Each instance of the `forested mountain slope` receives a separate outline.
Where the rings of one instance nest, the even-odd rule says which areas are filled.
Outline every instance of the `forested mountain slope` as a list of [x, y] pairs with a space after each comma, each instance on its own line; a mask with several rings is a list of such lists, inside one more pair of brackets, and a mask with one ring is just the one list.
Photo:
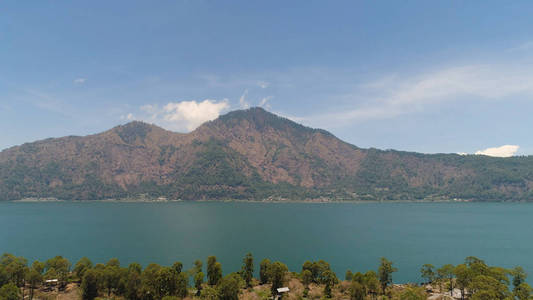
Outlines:
[[344, 142], [326, 131], [306, 127], [258, 108], [252, 108], [247, 110], [233, 111], [201, 126], [189, 134], [174, 133], [144, 122], [132, 122], [98, 134], [82, 137], [73, 136], [39, 141], [10, 148], [0, 152], [0, 200], [13, 200], [31, 197], [52, 197], [69, 200], [87, 200], [134, 197], [143, 194], [153, 197], [190, 200], [207, 199], [251, 199], [260, 200], [269, 198], [299, 200], [325, 197], [335, 200], [408, 200], [426, 199], [513, 200], [532, 200], [533, 157], [496, 158], [476, 155], [437, 154], [433, 155], [388, 150], [362, 149]]

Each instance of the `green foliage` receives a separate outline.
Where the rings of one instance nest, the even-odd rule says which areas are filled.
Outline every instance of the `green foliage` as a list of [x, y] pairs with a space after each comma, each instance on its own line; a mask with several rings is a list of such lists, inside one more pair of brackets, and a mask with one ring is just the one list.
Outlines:
[[454, 274], [456, 278], [456, 287], [460, 289], [461, 291], [462, 298], [464, 298], [465, 294], [465, 290], [470, 286], [474, 276], [474, 272], [465, 264], [458, 264], [454, 269]]
[[521, 283], [513, 289], [513, 295], [519, 300], [526, 300], [531, 299], [531, 297], [532, 289], [530, 285], [524, 282]]
[[204, 263], [200, 260], [196, 260], [194, 263], [194, 266], [193, 273], [196, 274], [200, 272], [202, 272], [203, 264]]
[[[200, 263], [196, 262], [192, 271], [182, 272], [182, 263], [175, 263], [169, 267], [151, 264], [143, 270], [139, 264], [133, 263], [126, 268], [121, 268], [118, 259], [112, 259], [105, 264], [94, 265], [86, 258], [80, 259], [74, 268], [74, 273], [83, 274], [80, 287], [82, 299], [89, 300], [104, 296], [108, 298], [122, 298], [132, 300], [182, 299], [188, 296], [189, 276], [192, 275], [197, 292], [196, 296], [208, 300], [237, 300], [242, 289], [247, 287], [245, 272], [250, 271], [253, 277], [253, 259], [250, 253], [243, 258], [243, 266], [239, 273], [232, 273], [222, 278], [221, 265], [214, 256], [208, 258], [207, 267], [216, 283], [210, 286], [203, 286], [204, 274]], [[437, 270], [438, 278], [460, 289], [464, 298], [478, 300], [482, 299], [519, 300], [531, 299], [532, 288], [525, 282], [527, 275], [520, 266], [509, 270], [499, 267], [487, 265], [484, 261], [475, 257], [467, 257], [464, 264], [453, 266], [448, 263]], [[66, 259], [60, 256], [47, 260], [45, 264], [37, 261], [28, 269], [26, 259], [9, 254], [5, 254], [0, 257], [0, 280], [2, 288], [0, 292], [0, 299], [17, 299], [21, 296], [16, 294], [23, 285], [16, 285], [21, 280], [30, 290], [29, 298], [33, 299], [33, 291], [42, 283], [43, 273], [57, 275], [64, 270], [68, 270], [70, 265]], [[289, 275], [288, 267], [279, 261], [273, 263], [265, 259], [260, 264], [264, 280], [272, 283], [268, 296], [260, 289], [255, 291], [258, 299], [264, 299], [277, 294], [277, 289], [284, 286], [288, 278], [299, 278], [304, 286], [303, 296], [309, 296], [309, 286], [313, 281], [324, 286], [324, 298], [332, 297], [338, 279], [327, 262], [320, 260], [315, 262], [307, 261], [302, 265], [302, 273]], [[339, 291], [354, 300], [363, 299], [368, 296], [374, 299], [379, 289], [386, 295], [388, 285], [392, 284], [392, 273], [397, 271], [392, 262], [382, 257], [377, 273], [371, 270], [364, 274], [348, 272], [349, 286], [341, 285]], [[399, 291], [390, 289], [391, 293], [386, 298], [411, 300], [426, 299], [425, 289], [411, 286]], [[421, 274], [425, 275], [432, 274], [433, 266], [426, 263], [421, 269]], [[513, 292], [509, 292], [509, 275], [512, 276]]]
[[308, 270], [311, 272], [314, 284], [315, 283], [325, 283], [324, 278], [324, 272], [331, 270], [330, 267], [329, 263], [328, 263], [323, 260], [321, 260], [314, 262], [306, 261], [302, 266], [302, 272], [306, 270]]
[[30, 288], [30, 300], [33, 299], [34, 294], [34, 290], [42, 283], [43, 279], [43, 275], [36, 269], [32, 267], [26, 275], [26, 282], [29, 284]]
[[345, 274], [345, 280], [347, 281], [351, 281], [353, 276], [353, 274], [351, 270], [347, 270]]
[[20, 293], [19, 289], [16, 285], [12, 283], [10, 283], [3, 285], [0, 289], [0, 299], [5, 300], [19, 300], [20, 298]]
[[324, 294], [327, 298], [331, 298], [332, 294], [332, 288], [333, 288], [336, 283], [337, 285], [338, 280], [334, 272], [328, 269], [323, 272], [322, 277], [322, 283], [325, 285], [324, 290]]
[[207, 286], [203, 288], [201, 292], [200, 298], [204, 300], [218, 300], [219, 298], [219, 294], [217, 289], [209, 286]]
[[248, 253], [243, 259], [243, 265], [241, 271], [241, 275], [245, 281], [247, 287], [251, 287], [251, 281], [253, 277], [254, 267], [253, 261], [253, 257], [251, 253]]
[[280, 262], [277, 261], [269, 265], [268, 270], [268, 277], [270, 280], [272, 284], [271, 289], [272, 295], [276, 294], [278, 288], [282, 287], [285, 282], [286, 276], [288, 272], [288, 267], [284, 264]]
[[380, 284], [379, 280], [375, 271], [370, 270], [364, 274], [364, 282], [365, 286], [370, 294], [373, 294], [371, 295], [377, 294]]
[[[48, 271], [54, 271], [49, 273], [54, 273], [56, 274], [58, 278], [57, 278], [60, 282], [60, 284], [66, 284], [70, 270], [71, 265], [68, 259], [64, 258], [61, 256], [57, 256], [51, 259], [50, 259], [45, 262], [45, 269]], [[51, 279], [53, 278], [48, 278]]]
[[471, 299], [475, 300], [496, 299], [507, 299], [511, 295], [506, 285], [500, 281], [493, 277], [485, 275], [477, 275], [473, 280], [471, 286], [473, 293]]
[[100, 275], [98, 271], [94, 269], [90, 269], [85, 272], [83, 277], [82, 280], [81, 288], [82, 298], [84, 300], [92, 300], [96, 298], [98, 296], [99, 280]]
[[188, 288], [187, 290], [188, 284], [188, 276], [184, 273], [180, 273], [177, 275], [176, 286], [176, 296], [177, 296], [183, 299], [184, 298], [188, 295]]
[[380, 284], [381, 282], [382, 293], [385, 294], [387, 286], [392, 283], [392, 273], [397, 271], [397, 268], [392, 267], [393, 263], [392, 262], [383, 257], [382, 256], [380, 265], [378, 269], [379, 278]]
[[524, 283], [527, 277], [527, 274], [522, 267], [518, 266], [509, 271], [512, 277], [513, 277], [512, 282], [513, 285], [515, 289], [519, 287], [522, 283]]
[[270, 260], [266, 258], [260, 262], [260, 282], [261, 284], [265, 284], [270, 281], [268, 270], [271, 264]]
[[396, 298], [399, 300], [423, 300], [427, 299], [427, 295], [422, 287], [409, 287], [400, 293], [400, 295]]
[[197, 290], [197, 295], [198, 297], [201, 293], [203, 283], [204, 279], [204, 273], [200, 271], [201, 272], [196, 273], [194, 277], [194, 285]]
[[220, 263], [216, 261], [216, 257], [214, 256], [209, 256], [207, 260], [207, 272], [208, 284], [212, 286], [217, 285], [218, 283], [222, 277], [222, 268]]
[[233, 273], [226, 276], [221, 279], [217, 289], [218, 291], [218, 295], [220, 300], [238, 300], [238, 297], [240, 290], [244, 285], [240, 276], [235, 273]]
[[183, 264], [180, 262], [175, 262], [172, 266], [173, 271], [177, 274], [180, 274], [181, 273], [183, 268]]
[[74, 267], [73, 271], [79, 279], [82, 279], [84, 275], [84, 274], [87, 270], [92, 268], [92, 262], [87, 257], [83, 257], [78, 261]]
[[301, 276], [302, 282], [306, 288], [308, 287], [311, 282], [312, 284], [313, 278], [311, 271], [306, 269], [301, 272]]
[[454, 282], [453, 279], [455, 275], [454, 272], [455, 269], [453, 265], [449, 264], [446, 264], [437, 270], [437, 274], [440, 280], [448, 280], [448, 285], [450, 293], [450, 295], [452, 295], [454, 286], [453, 285]]
[[350, 300], [364, 300], [366, 297], [366, 290], [364, 286], [360, 283], [356, 281], [352, 281], [350, 285], [349, 294], [350, 292]]
[[430, 282], [429, 283], [433, 282], [435, 278], [435, 274], [434, 267], [432, 264], [424, 264], [421, 269], [420, 271], [421, 273], [421, 277], [426, 279], [426, 282]]

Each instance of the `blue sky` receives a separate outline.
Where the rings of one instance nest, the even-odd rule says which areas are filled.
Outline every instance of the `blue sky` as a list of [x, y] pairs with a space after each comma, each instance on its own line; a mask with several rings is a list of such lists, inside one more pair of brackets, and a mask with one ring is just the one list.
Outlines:
[[529, 137], [533, 123], [533, 1], [523, 1], [191, 1], [4, 1], [0, 6], [0, 149], [43, 138], [96, 133], [135, 119], [154, 123], [174, 131], [188, 132], [202, 122], [231, 110], [260, 105], [272, 111], [309, 126], [327, 129], [342, 139], [358, 146], [432, 153], [473, 153], [490, 147], [515, 146], [492, 150], [495, 155], [533, 155], [533, 140]]

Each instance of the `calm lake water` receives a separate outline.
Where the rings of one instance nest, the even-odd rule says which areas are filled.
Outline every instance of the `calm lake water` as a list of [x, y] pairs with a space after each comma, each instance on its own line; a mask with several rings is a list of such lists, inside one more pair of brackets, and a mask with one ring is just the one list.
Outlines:
[[261, 259], [265, 257], [286, 263], [292, 271], [299, 271], [304, 260], [327, 260], [342, 279], [347, 268], [358, 272], [376, 268], [382, 255], [394, 262], [399, 271], [393, 275], [396, 282], [419, 282], [419, 269], [422, 264], [461, 263], [466, 256], [478, 256], [490, 264], [508, 267], [521, 265], [533, 276], [533, 204], [473, 203], [304, 204], [300, 203], [277, 204], [247, 203], [0, 203], [0, 252], [8, 252], [31, 259], [43, 260], [56, 255], [62, 255], [74, 262], [85, 255], [95, 262], [104, 262], [113, 257], [119, 258], [122, 263], [138, 262], [144, 265], [152, 262], [169, 265], [175, 261], [182, 261], [187, 268], [197, 259], [204, 259], [209, 255], [216, 255], [226, 273], [239, 270], [244, 253], [253, 252], [257, 268]]

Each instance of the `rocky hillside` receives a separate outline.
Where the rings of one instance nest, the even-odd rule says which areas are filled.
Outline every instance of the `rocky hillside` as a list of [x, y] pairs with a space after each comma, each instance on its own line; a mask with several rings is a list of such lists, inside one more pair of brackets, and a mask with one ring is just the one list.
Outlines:
[[174, 133], [142, 122], [132, 122], [99, 134], [82, 137], [75, 136], [44, 140], [7, 149], [0, 153], [0, 200], [13, 200], [31, 197], [53, 197], [61, 199], [82, 200], [135, 197], [142, 195], [172, 199], [311, 199], [321, 197], [332, 199], [367, 200], [411, 200], [422, 199], [527, 200], [532, 199], [533, 157], [494, 158], [482, 156], [463, 156], [452, 154], [427, 155], [416, 153], [362, 149], [344, 142], [324, 130], [308, 128], [258, 108], [252, 109], [231, 112], [201, 126], [189, 134]]

